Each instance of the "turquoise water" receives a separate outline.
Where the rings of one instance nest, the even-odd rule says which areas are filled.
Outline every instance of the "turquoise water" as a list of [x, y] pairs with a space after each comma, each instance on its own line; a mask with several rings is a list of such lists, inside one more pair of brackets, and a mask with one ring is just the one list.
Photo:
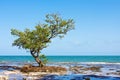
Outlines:
[[[120, 56], [47, 56], [47, 57], [50, 63], [51, 62], [112, 62], [119, 63], [120, 61]], [[0, 56], [0, 62], [35, 62], [32, 56]]]

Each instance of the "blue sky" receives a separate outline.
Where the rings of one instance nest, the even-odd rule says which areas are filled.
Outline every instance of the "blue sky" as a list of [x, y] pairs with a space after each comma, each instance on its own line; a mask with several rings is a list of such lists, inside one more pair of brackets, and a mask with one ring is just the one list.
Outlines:
[[48, 45], [50, 46], [41, 52], [47, 55], [120, 55], [120, 4], [120, 0], [0, 0], [0, 32], [1, 36], [0, 41], [0, 55], [30, 55], [28, 54], [30, 53], [25, 51], [27, 50], [19, 49], [16, 47], [12, 47], [12, 43], [15, 38], [15, 37], [10, 34], [10, 29], [13, 28], [21, 30], [23, 30], [26, 28], [34, 29], [34, 26], [39, 23], [43, 21], [45, 17], [44, 16], [49, 13], [57, 13], [61, 14], [62, 17], [66, 19], [69, 18], [73, 18], [75, 21], [75, 30], [69, 32], [65, 37], [66, 38], [61, 39], [55, 38], [57, 39], [53, 39], [51, 44]]

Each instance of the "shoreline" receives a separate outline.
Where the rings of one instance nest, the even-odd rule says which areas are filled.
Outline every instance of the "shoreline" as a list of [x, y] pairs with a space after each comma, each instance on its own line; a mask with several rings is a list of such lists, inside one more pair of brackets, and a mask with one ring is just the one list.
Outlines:
[[[58, 67], [63, 67], [67, 69], [67, 73], [63, 73], [63, 75], [62, 75], [58, 72], [57, 73], [46, 73], [46, 72], [44, 72], [40, 74], [39, 72], [31, 72], [30, 73], [26, 75], [20, 72], [19, 70], [13, 69], [10, 67], [10, 68], [7, 68], [5, 69], [5, 67], [4, 66], [7, 66], [7, 64], [6, 64], [3, 66], [3, 64], [2, 65], [0, 63], [1, 67], [3, 66], [4, 67], [4, 69], [3, 68], [0, 68], [0, 76], [6, 76], [7, 75], [9, 78], [14, 76], [15, 78], [31, 78], [31, 79], [34, 78], [34, 79], [37, 78], [38, 75], [40, 77], [40, 76], [43, 76], [41, 77], [41, 80], [42, 78], [48, 78], [48, 75], [50, 77], [50, 76], [54, 76], [54, 77], [58, 78], [58, 80], [59, 80], [59, 78], [61, 79], [62, 78], [63, 80], [67, 80], [67, 79], [63, 79], [67, 77], [67, 78], [71, 78], [71, 75], [72, 77], [76, 78], [76, 77], [80, 77], [81, 76], [81, 77], [84, 77], [87, 76], [92, 79], [92, 78], [97, 78], [95, 80], [99, 80], [102, 77], [102, 78], [106, 78], [105, 80], [111, 80], [115, 78], [119, 78], [118, 80], [120, 79], [120, 63], [104, 63], [103, 62], [101, 63], [100, 62], [98, 63], [98, 62], [96, 62], [94, 63], [94, 62], [86, 62], [86, 63], [83, 62], [82, 63], [80, 62], [78, 63], [77, 61], [75, 64], [74, 62], [60, 62], [58, 63], [57, 62], [55, 63], [55, 62], [49, 63], [47, 64], [47, 66], [58, 66]], [[22, 65], [20, 64], [20, 65], [17, 65], [17, 67], [21, 67], [21, 66], [24, 65], [23, 63]], [[12, 63], [11, 66], [14, 66]], [[33, 65], [36, 65], [35, 63]], [[35, 77], [33, 75], [35, 74]], [[110, 78], [110, 79], [107, 79], [107, 78]], [[27, 63], [26, 63], [27, 64]], [[32, 63], [31, 64], [32, 64]], [[29, 79], [28, 79], [29, 80]], [[54, 79], [53, 80], [54, 80]], [[69, 80], [69, 79], [68, 80]], [[117, 80], [117, 79], [116, 79]]]

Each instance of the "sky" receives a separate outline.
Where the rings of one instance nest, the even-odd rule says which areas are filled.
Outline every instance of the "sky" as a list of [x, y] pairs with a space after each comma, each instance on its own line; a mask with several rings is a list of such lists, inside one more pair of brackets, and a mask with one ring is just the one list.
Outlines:
[[12, 28], [17, 29], [22, 31], [26, 28], [34, 29], [34, 26], [40, 23], [44, 22], [45, 16], [46, 14], [51, 13], [56, 13], [61, 14], [62, 18], [67, 19], [71, 18], [74, 19], [75, 23], [75, 30], [70, 31], [63, 39], [56, 38], [52, 40], [52, 41], [47, 48], [42, 50], [42, 54], [43, 53], [47, 55], [120, 55], [120, 4], [120, 0], [0, 0], [0, 51], [0, 55], [29, 55], [31, 54], [27, 51], [23, 49], [18, 49], [17, 47], [13, 46], [12, 45], [13, 41], [17, 38], [16, 37], [11, 35], [10, 31]]

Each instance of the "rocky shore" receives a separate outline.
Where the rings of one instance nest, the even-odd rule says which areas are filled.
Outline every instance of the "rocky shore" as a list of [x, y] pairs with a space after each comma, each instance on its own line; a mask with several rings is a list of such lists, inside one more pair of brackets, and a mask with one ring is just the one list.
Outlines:
[[19, 80], [31, 80], [40, 79], [46, 75], [65, 75], [67, 72], [66, 68], [60, 67], [52, 66], [38, 67], [30, 65], [26, 65], [22, 67], [12, 66], [0, 66], [0, 70], [5, 70], [1, 72], [0, 75], [0, 80], [18, 80], [19, 77]]
[[24, 65], [23, 67], [13, 66], [0, 66], [0, 80], [120, 80], [120, 64], [84, 64], [68, 63], [56, 63], [53, 65], [48, 64], [49, 66], [42, 67], [42, 68], [30, 65]]

